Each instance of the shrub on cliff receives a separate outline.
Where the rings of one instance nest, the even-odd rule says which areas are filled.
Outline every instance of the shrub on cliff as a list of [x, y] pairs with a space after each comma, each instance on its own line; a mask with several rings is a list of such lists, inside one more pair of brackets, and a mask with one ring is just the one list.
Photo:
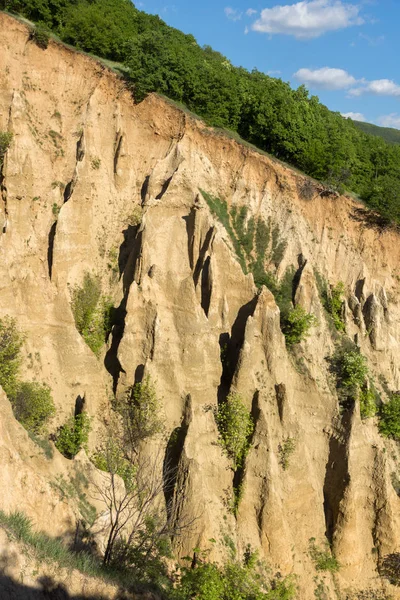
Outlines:
[[84, 339], [86, 343], [98, 357], [105, 342], [106, 337], [111, 328], [113, 307], [111, 301], [102, 295], [100, 278], [89, 273], [85, 273], [82, 286], [75, 287], [72, 292], [72, 309], [77, 329]]
[[282, 315], [282, 330], [285, 336], [286, 343], [289, 347], [301, 342], [306, 338], [311, 328], [317, 324], [317, 319], [313, 314], [307, 313], [302, 307], [298, 306], [288, 311], [287, 315]]
[[71, 416], [63, 426], [59, 430], [55, 444], [58, 450], [67, 458], [72, 459], [82, 448], [86, 448], [89, 436], [90, 428], [90, 417], [84, 412], [75, 416]]
[[15, 417], [28, 431], [37, 434], [41, 433], [45, 428], [47, 422], [55, 413], [55, 408], [50, 388], [37, 382], [23, 382], [19, 384], [18, 389], [12, 399], [12, 404]]
[[139, 382], [128, 388], [123, 396], [115, 402], [115, 409], [122, 418], [125, 442], [135, 453], [139, 443], [164, 431], [164, 421], [162, 415], [162, 407], [160, 399], [158, 398], [154, 384], [148, 375], [142, 382]]
[[0, 170], [1, 170], [3, 163], [4, 157], [11, 143], [13, 136], [13, 134], [9, 132], [0, 132]]
[[200, 559], [195, 567], [184, 567], [181, 572], [181, 579], [172, 594], [172, 600], [187, 600], [194, 598], [201, 600], [290, 600], [295, 597], [296, 593], [295, 579], [293, 577], [279, 578], [269, 581], [263, 571], [262, 566], [257, 559], [257, 555], [250, 551], [246, 551], [243, 561], [232, 559], [221, 565]]
[[232, 461], [234, 470], [242, 466], [248, 451], [250, 443], [249, 441], [254, 429], [254, 423], [251, 415], [244, 404], [241, 395], [237, 393], [231, 392], [224, 403], [219, 406], [216, 415], [216, 420], [220, 436], [220, 441], [222, 446]]
[[380, 410], [379, 432], [385, 437], [391, 438], [397, 441], [400, 441], [400, 392], [392, 395], [391, 399], [385, 404], [383, 404]]
[[13, 397], [17, 391], [19, 370], [21, 362], [20, 353], [24, 338], [18, 330], [15, 319], [5, 316], [0, 321], [0, 384], [9, 398]]

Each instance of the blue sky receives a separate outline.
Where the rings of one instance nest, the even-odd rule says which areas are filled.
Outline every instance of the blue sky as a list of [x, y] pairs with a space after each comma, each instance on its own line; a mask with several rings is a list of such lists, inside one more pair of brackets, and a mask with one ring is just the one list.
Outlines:
[[331, 109], [377, 124], [400, 128], [400, 71], [399, 67], [400, 41], [400, 0], [256, 0], [144, 0], [135, 3], [138, 8], [150, 13], [157, 14], [170, 25], [193, 34], [201, 45], [208, 44], [229, 58], [234, 65], [257, 69], [288, 81], [295, 87], [303, 83]]

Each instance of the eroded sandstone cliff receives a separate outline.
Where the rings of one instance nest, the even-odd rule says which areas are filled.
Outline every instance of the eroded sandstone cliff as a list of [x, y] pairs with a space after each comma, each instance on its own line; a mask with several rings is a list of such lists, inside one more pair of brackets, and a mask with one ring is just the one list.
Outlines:
[[[53, 42], [44, 51], [30, 41], [24, 25], [0, 13], [0, 129], [14, 133], [3, 167], [0, 206], [0, 315], [12, 315], [26, 334], [25, 378], [37, 378], [51, 387], [58, 412], [51, 425], [54, 431], [72, 412], [79, 397], [94, 420], [90, 445], [96, 443], [96, 427], [113, 390], [118, 394], [144, 372], [154, 379], [163, 404], [169, 436], [179, 426], [181, 438], [176, 493], [180, 511], [197, 518], [190, 534], [176, 541], [176, 553], [184, 555], [196, 546], [211, 547], [214, 558], [222, 557], [229, 537], [242, 552], [248, 543], [259, 550], [274, 572], [298, 574], [299, 598], [312, 599], [318, 586], [327, 599], [364, 590], [387, 591], [395, 598], [400, 594], [378, 575], [377, 564], [383, 557], [400, 551], [400, 500], [390, 480], [398, 468], [399, 451], [394, 443], [382, 440], [374, 419], [361, 420], [359, 407], [341, 411], [328, 359], [334, 352], [334, 335], [328, 323], [318, 289], [317, 274], [333, 285], [344, 282], [346, 331], [368, 359], [369, 368], [381, 393], [400, 389], [400, 272], [400, 238], [397, 232], [379, 230], [367, 221], [356, 201], [328, 193], [284, 165], [217, 132], [157, 96], [150, 96], [138, 106], [117, 76], [97, 62]], [[280, 314], [273, 295], [265, 286], [258, 291], [251, 274], [244, 275], [226, 230], [210, 210], [203, 193], [225, 200], [229, 209], [247, 206], [246, 219], [262, 219], [269, 232], [264, 264], [279, 281], [291, 269], [295, 272], [293, 302], [316, 314], [318, 322], [296, 352], [288, 352], [280, 326]], [[2, 477], [0, 509], [22, 508], [40, 528], [54, 534], [71, 527], [75, 513], [65, 501], [61, 507], [50, 481], [72, 467], [58, 454], [52, 462], [32, 458], [21, 427], [16, 422], [2, 438]], [[228, 507], [233, 495], [233, 471], [220, 446], [212, 406], [233, 387], [241, 393], [257, 424], [241, 479], [242, 496], [236, 517]], [[98, 274], [120, 317], [99, 360], [77, 332], [71, 309], [71, 289], [81, 282], [86, 271]], [[317, 573], [309, 551], [309, 539], [329, 540], [342, 567], [336, 576]], [[280, 449], [288, 438], [296, 442], [287, 470], [282, 468]], [[140, 227], [131, 225], [131, 216], [141, 206], [144, 213]], [[0, 419], [13, 419], [7, 408]]]

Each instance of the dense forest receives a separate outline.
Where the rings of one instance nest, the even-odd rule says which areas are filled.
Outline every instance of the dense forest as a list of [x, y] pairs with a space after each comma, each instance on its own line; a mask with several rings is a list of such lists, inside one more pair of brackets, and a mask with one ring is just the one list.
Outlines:
[[400, 224], [400, 146], [388, 143], [380, 137], [366, 133], [351, 121], [325, 107], [316, 96], [310, 96], [304, 85], [296, 89], [279, 79], [270, 77], [255, 69], [251, 72], [241, 67], [236, 67], [225, 57], [208, 46], [200, 47], [194, 37], [168, 26], [158, 17], [139, 11], [130, 0], [0, 0], [0, 8], [22, 15], [35, 22], [40, 30], [49, 29], [62, 40], [81, 50], [124, 64], [137, 101], [141, 101], [148, 93], [155, 91], [183, 104], [199, 115], [210, 125], [236, 131], [242, 138], [313, 177], [340, 191], [348, 190], [358, 195], [368, 206], [382, 215], [384, 221]]

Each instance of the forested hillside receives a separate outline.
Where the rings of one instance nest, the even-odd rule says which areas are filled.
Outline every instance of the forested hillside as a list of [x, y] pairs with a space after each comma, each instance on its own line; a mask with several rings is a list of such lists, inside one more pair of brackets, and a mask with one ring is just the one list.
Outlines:
[[[351, 121], [329, 110], [302, 85], [294, 91], [289, 84], [254, 70], [250, 72], [243, 68], [233, 66], [228, 59], [208, 46], [200, 47], [194, 38], [166, 25], [161, 19], [137, 10], [130, 0], [0, 0], [0, 7], [8, 11], [21, 14], [38, 24], [38, 28], [49, 28], [64, 41], [82, 50], [125, 64], [135, 97], [139, 102], [150, 92], [156, 91], [184, 104], [211, 125], [228, 129], [238, 133], [242, 138], [340, 191], [348, 190], [355, 193], [388, 221], [400, 222], [400, 182], [398, 174], [400, 163], [400, 147], [386, 142], [379, 137], [365, 133]], [[43, 40], [43, 32], [39, 31], [39, 37]]]

